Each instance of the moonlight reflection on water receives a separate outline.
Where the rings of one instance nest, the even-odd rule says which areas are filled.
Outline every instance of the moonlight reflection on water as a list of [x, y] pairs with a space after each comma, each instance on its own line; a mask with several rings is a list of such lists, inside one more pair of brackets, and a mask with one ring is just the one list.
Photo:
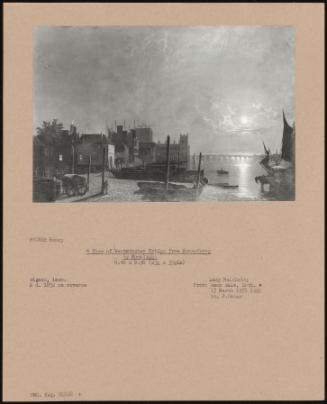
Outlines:
[[[260, 164], [262, 157], [260, 156], [204, 156], [203, 166], [205, 174], [209, 181], [208, 185], [204, 189], [199, 199], [204, 201], [209, 200], [264, 200], [268, 198], [260, 191], [260, 187], [255, 181], [256, 176], [267, 174]], [[227, 183], [230, 185], [238, 185], [238, 188], [223, 188], [216, 185], [223, 183]], [[218, 174], [217, 172], [218, 168], [229, 172], [227, 174]]]

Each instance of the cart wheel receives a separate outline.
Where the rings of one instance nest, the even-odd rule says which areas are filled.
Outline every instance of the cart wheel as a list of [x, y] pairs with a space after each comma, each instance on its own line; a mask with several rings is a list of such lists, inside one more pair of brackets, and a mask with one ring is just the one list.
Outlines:
[[78, 189], [78, 194], [81, 195], [85, 195], [85, 194], [87, 191], [87, 187], [85, 186], [80, 186]]
[[67, 187], [66, 190], [67, 195], [70, 197], [75, 195], [74, 189], [70, 187]]

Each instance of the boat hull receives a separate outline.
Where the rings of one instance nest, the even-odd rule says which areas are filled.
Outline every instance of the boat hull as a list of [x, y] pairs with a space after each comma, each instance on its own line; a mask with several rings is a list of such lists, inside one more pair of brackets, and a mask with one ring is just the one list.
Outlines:
[[185, 201], [196, 201], [200, 195], [202, 191], [204, 186], [200, 183], [198, 187], [188, 187], [184, 185], [180, 184], [168, 184], [168, 189], [166, 188], [166, 184], [163, 182], [143, 182], [141, 181], [137, 183], [139, 190], [137, 192], [143, 196], [145, 200], [156, 201], [170, 201], [174, 202]]
[[[166, 177], [166, 172], [162, 169], [151, 168], [145, 167], [130, 167], [112, 171], [112, 173], [116, 178], [125, 179], [141, 180], [154, 181], [165, 181]], [[173, 182], [190, 183], [197, 182], [197, 178], [198, 174], [196, 170], [171, 169], [169, 172], [169, 180]], [[204, 177], [204, 170], [200, 170], [200, 182]]]

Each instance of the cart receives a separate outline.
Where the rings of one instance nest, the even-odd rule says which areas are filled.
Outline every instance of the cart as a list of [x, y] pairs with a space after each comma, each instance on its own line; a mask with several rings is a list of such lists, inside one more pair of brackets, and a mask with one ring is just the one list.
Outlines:
[[74, 174], [65, 174], [62, 179], [62, 184], [64, 193], [66, 193], [69, 197], [79, 195], [84, 195], [87, 191], [87, 183], [86, 178], [80, 175]]

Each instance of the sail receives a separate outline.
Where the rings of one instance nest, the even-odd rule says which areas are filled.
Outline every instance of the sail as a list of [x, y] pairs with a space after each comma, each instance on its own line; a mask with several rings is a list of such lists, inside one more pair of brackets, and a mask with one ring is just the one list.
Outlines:
[[282, 144], [282, 149], [281, 158], [285, 160], [291, 162], [293, 161], [294, 133], [294, 129], [290, 126], [286, 120], [285, 115], [283, 110], [283, 116], [284, 126]]

